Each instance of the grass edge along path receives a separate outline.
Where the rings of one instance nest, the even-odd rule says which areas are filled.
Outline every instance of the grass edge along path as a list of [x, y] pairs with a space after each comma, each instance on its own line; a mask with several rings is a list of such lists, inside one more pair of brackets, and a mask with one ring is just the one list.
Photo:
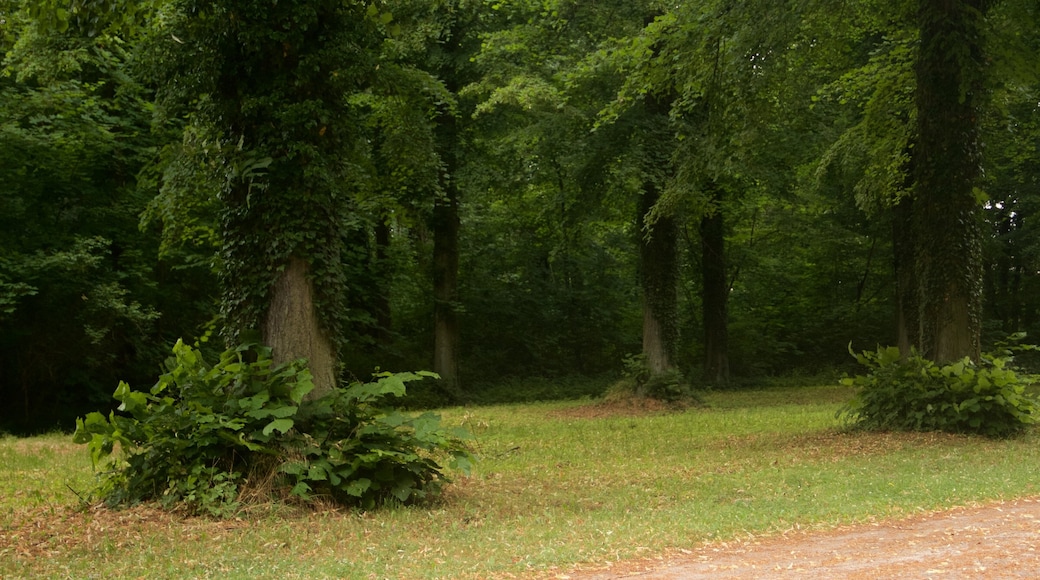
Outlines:
[[230, 522], [187, 517], [142, 507], [119, 511], [79, 507], [80, 499], [64, 485], [85, 490], [91, 479], [87, 450], [58, 435], [26, 439], [0, 438], [0, 578], [524, 578], [564, 576], [569, 569], [680, 550], [700, 543], [800, 529], [823, 529], [850, 523], [1040, 493], [1034, 477], [1040, 458], [1035, 432], [1010, 441], [936, 434], [871, 434], [838, 432], [833, 414], [849, 394], [843, 387], [807, 387], [709, 394], [709, 408], [673, 413], [651, 409], [603, 411], [604, 405], [587, 401], [442, 410], [446, 423], [465, 424], [475, 435], [474, 445], [482, 460], [470, 478], [458, 478], [440, 502], [420, 507], [394, 507], [367, 513], [345, 510], [301, 514], [274, 507], [256, 509]]

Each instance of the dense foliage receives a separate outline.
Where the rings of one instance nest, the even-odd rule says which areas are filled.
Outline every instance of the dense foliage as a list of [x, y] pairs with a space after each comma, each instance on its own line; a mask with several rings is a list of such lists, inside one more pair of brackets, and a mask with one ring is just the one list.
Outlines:
[[[118, 378], [144, 385], [159, 367], [169, 343], [211, 332], [232, 338], [249, 329], [284, 336], [267, 312], [277, 283], [295, 261], [317, 307], [312, 310], [341, 382], [380, 369], [432, 368], [436, 334], [450, 338], [444, 358], [457, 374], [448, 388], [423, 380], [423, 404], [531, 398], [541, 387], [510, 394], [547, 377], [586, 387], [591, 376], [606, 386], [647, 350], [648, 319], [655, 317], [669, 362], [660, 397], [683, 385], [720, 387], [791, 372], [813, 373], [850, 366], [845, 344], [926, 344], [906, 329], [932, 328], [948, 318], [932, 312], [928, 325], [914, 324], [915, 304], [940, 304], [943, 271], [965, 304], [960, 345], [986, 345], [1008, 332], [1040, 332], [1040, 239], [1036, 225], [1038, 68], [1035, 5], [1019, 0], [950, 2], [967, 22], [960, 32], [943, 29], [945, 4], [856, 0], [836, 11], [817, 1], [698, 2], [535, 0], [480, 1], [197, 0], [0, 0], [0, 226], [0, 428], [21, 431], [70, 425], [73, 416], [106, 409]], [[960, 138], [965, 163], [921, 152]], [[960, 129], [926, 114], [956, 108]], [[934, 229], [958, 242], [922, 247]], [[925, 266], [960, 263], [956, 249], [970, 253], [970, 269]], [[942, 200], [944, 190], [958, 191], [956, 211]], [[654, 263], [653, 243], [665, 246]]]
[[0, 428], [19, 429], [70, 427], [76, 415], [105, 405], [119, 377], [142, 382], [152, 376], [169, 344], [179, 336], [197, 334], [213, 313], [215, 285], [208, 264], [176, 254], [157, 259], [158, 237], [153, 229], [139, 230], [139, 216], [155, 193], [137, 178], [168, 134], [160, 129], [152, 132], [150, 93], [126, 71], [130, 49], [123, 40], [104, 34], [89, 36], [76, 27], [63, 32], [36, 25], [16, 4], [0, 3], [4, 57], [0, 78], [0, 262], [0, 400], [4, 400]]
[[959, 433], [974, 433], [992, 436], [1008, 436], [1019, 432], [1040, 421], [1040, 400], [1028, 389], [1034, 380], [1031, 376], [1019, 374], [1012, 366], [1010, 357], [986, 354], [977, 364], [968, 357], [942, 366], [915, 353], [904, 359], [896, 347], [887, 347], [871, 352], [852, 353], [860, 364], [870, 369], [867, 374], [844, 379], [842, 383], [857, 388], [857, 396], [838, 413], [848, 424], [861, 428], [876, 430], [944, 431]]
[[463, 433], [443, 430], [436, 415], [409, 416], [392, 409], [394, 399], [405, 396], [405, 384], [428, 375], [406, 373], [378, 375], [373, 383], [352, 383], [320, 399], [303, 401], [314, 386], [310, 374], [302, 360], [273, 366], [270, 349], [249, 343], [224, 352], [216, 365], [207, 364], [201, 352], [178, 341], [164, 373], [149, 391], [136, 391], [122, 381], [114, 394], [121, 412], [105, 415], [95, 412], [78, 421], [74, 441], [88, 445], [99, 474], [98, 493], [110, 506], [157, 500], [165, 506], [184, 505], [193, 510], [218, 515], [233, 514], [243, 500], [293, 496], [305, 500], [325, 497], [370, 508], [389, 500], [412, 503], [437, 492], [448, 479], [441, 462], [466, 471], [472, 458], [462, 442]]

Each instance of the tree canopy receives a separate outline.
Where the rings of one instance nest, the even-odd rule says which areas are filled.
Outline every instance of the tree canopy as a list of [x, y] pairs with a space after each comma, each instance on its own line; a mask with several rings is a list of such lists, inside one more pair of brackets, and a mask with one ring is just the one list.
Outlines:
[[1005, 336], [1040, 326], [1039, 232], [1033, 232], [1038, 142], [1036, 7], [1030, 2], [977, 0], [826, 3], [813, 0], [685, 3], [553, 0], [468, 1], [220, 0], [0, 0], [0, 148], [0, 388], [2, 429], [46, 428], [105, 405], [118, 380], [149, 382], [173, 341], [263, 342], [277, 361], [308, 358], [319, 393], [346, 379], [380, 370], [431, 368], [445, 378], [416, 385], [431, 403], [478, 400], [483, 389], [522, 377], [611, 377], [636, 366], [670, 385], [723, 386], [775, 375], [829, 371], [855, 364], [847, 349], [892, 344], [942, 363], [974, 357]]

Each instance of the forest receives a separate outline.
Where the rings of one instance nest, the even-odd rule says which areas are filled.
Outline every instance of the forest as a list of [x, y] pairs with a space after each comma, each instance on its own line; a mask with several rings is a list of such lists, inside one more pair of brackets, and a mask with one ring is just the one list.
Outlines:
[[672, 388], [727, 389], [778, 377], [840, 373], [857, 367], [849, 351], [893, 345], [943, 363], [980, 354], [1011, 334], [1040, 332], [1040, 232], [1035, 233], [1040, 155], [1040, 41], [1037, 3], [1021, 0], [703, 0], [698, 2], [537, 0], [0, 0], [0, 430], [22, 433], [71, 426], [77, 415], [108, 408], [119, 380], [141, 388], [151, 385], [177, 339], [214, 353], [255, 336], [283, 360], [306, 357], [319, 390], [346, 376], [367, 379], [376, 370], [437, 372], [441, 378], [414, 386], [417, 407], [467, 403], [557, 384], [594, 396], [624, 373], [641, 377], [647, 395], [667, 395]]

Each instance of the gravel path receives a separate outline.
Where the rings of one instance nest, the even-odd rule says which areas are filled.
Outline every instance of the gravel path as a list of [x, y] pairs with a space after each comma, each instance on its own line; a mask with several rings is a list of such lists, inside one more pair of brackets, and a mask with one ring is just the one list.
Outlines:
[[633, 578], [641, 580], [824, 579], [995, 579], [1040, 578], [1040, 498], [1010, 501], [921, 515], [906, 519], [844, 527], [824, 532], [798, 532], [758, 539], [704, 545], [685, 552], [677, 559], [621, 562], [608, 569], [572, 573], [561, 577], [576, 580], [603, 580], [619, 578]]

